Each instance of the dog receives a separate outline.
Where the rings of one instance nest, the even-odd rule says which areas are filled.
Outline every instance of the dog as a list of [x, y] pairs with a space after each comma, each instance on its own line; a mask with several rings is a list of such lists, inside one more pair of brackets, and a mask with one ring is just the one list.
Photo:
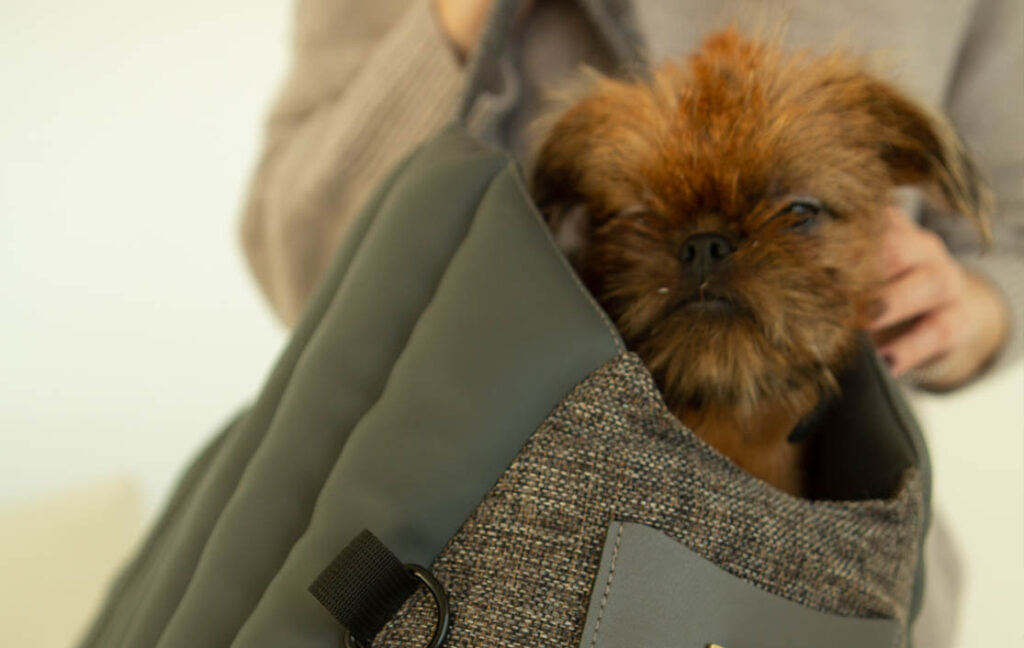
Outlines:
[[837, 52], [822, 56], [784, 52], [777, 42], [750, 39], [732, 28], [710, 35], [690, 58], [662, 63], [646, 79], [620, 80], [596, 76], [591, 92], [559, 114], [538, 148], [531, 175], [532, 196], [559, 239], [576, 241], [571, 257], [580, 276], [653, 375], [670, 410], [697, 435], [753, 475], [792, 495], [805, 491], [804, 445], [788, 442], [791, 432], [823, 400], [838, 393], [837, 375], [855, 349], [871, 288], [878, 283], [875, 260], [884, 214], [897, 187], [916, 184], [943, 206], [970, 219], [987, 234], [990, 195], [950, 125], [863, 69], [860, 60]]

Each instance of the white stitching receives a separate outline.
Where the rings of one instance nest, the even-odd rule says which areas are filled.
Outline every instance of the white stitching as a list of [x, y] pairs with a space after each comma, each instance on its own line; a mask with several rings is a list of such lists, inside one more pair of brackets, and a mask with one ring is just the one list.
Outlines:
[[569, 273], [578, 288], [591, 304], [611, 333], [613, 342], [620, 353], [624, 353], [625, 349], [621, 341], [620, 335], [617, 329], [591, 293], [583, 285], [575, 271], [569, 263], [561, 249], [557, 245], [552, 237], [550, 230], [533, 201], [514, 162], [510, 162], [508, 167], [516, 182], [527, 198], [526, 202], [530, 205], [531, 211], [544, 229], [548, 243], [557, 253], [558, 257]]
[[616, 539], [612, 555], [608, 577], [602, 598], [599, 611], [597, 616], [590, 646], [594, 648], [596, 645], [600, 626], [609, 596], [615, 572], [617, 556], [620, 548], [622, 533], [624, 525], [620, 522], [618, 528]]

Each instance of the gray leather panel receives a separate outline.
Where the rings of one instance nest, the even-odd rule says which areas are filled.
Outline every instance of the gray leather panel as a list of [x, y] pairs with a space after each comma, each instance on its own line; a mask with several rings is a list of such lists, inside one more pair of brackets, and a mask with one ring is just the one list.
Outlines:
[[898, 646], [901, 630], [897, 622], [884, 619], [861, 619], [825, 614], [768, 593], [708, 562], [658, 530], [643, 525], [616, 521], [610, 528], [593, 592], [580, 648], [706, 648], [713, 643], [724, 648], [886, 648]]
[[509, 166], [495, 178], [461, 247], [457, 251], [391, 373], [383, 393], [354, 430], [319, 497], [308, 528], [233, 644], [239, 646], [288, 646], [292, 648], [335, 648], [341, 628], [305, 590], [323, 567], [363, 528], [369, 528], [403, 561], [429, 565], [494, 484], [545, 417], [576, 384], [619, 352], [621, 341], [578, 284], [528, 200], [515, 170]]

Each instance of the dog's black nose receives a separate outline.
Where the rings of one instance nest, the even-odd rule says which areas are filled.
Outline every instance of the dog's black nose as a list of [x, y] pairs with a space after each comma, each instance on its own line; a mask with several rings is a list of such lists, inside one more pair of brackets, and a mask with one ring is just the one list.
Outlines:
[[680, 258], [687, 273], [696, 279], [703, 280], [734, 252], [735, 248], [729, 240], [723, 236], [715, 233], [703, 232], [691, 236], [684, 241], [680, 254]]

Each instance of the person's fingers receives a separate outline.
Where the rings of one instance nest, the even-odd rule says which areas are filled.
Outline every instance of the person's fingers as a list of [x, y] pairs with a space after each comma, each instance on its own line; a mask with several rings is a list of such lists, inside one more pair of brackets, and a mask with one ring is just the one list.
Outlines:
[[932, 231], [921, 228], [914, 223], [901, 211], [895, 210], [888, 214], [889, 224], [881, 238], [879, 256], [880, 279], [884, 282], [889, 281], [905, 273], [917, 265], [939, 256], [948, 254], [940, 237]]
[[492, 0], [434, 0], [435, 9], [443, 32], [463, 56], [468, 55], [475, 46], [479, 38], [492, 4]]
[[964, 332], [964, 320], [954, 308], [943, 308], [931, 312], [923, 317], [901, 335], [883, 346], [878, 351], [894, 376], [898, 376], [912, 369], [916, 368], [941, 356], [957, 345]]
[[964, 280], [956, 264], [930, 263], [915, 267], [905, 274], [879, 288], [868, 303], [867, 312], [868, 321], [866, 326], [869, 331], [878, 331], [926, 313], [955, 299], [963, 287]]

